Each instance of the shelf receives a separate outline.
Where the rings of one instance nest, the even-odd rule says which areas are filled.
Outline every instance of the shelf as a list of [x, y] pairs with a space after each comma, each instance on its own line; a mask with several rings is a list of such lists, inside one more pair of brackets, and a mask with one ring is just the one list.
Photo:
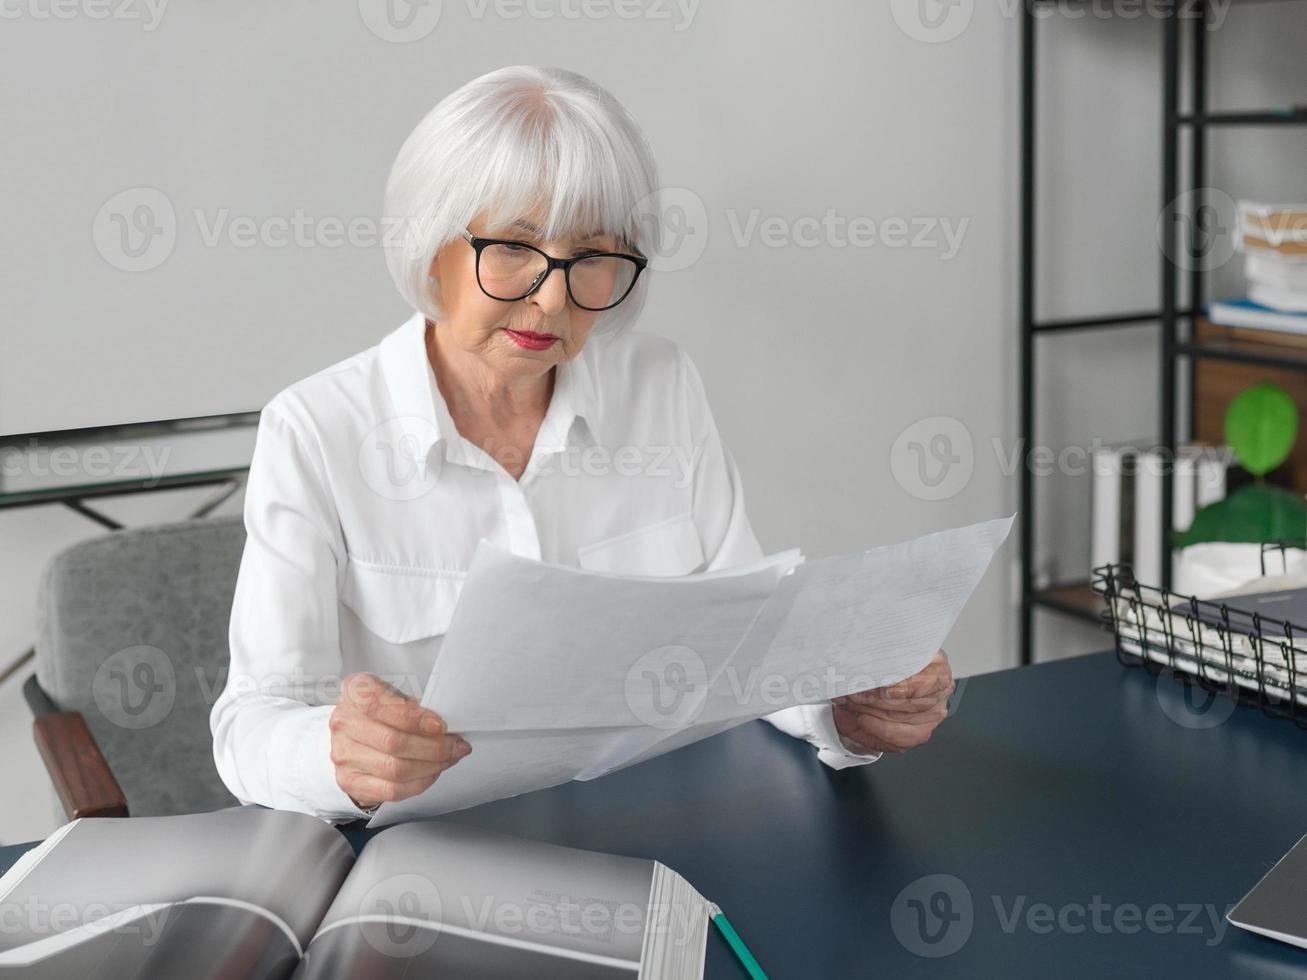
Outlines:
[[[1055, 319], [1037, 321], [1030, 325], [1034, 332], [1054, 332], [1136, 325], [1157, 322], [1162, 319], [1162, 312], [1157, 309], [1138, 312], [1131, 312], [1084, 317]], [[1176, 310], [1176, 318], [1188, 318], [1193, 314], [1190, 309]]]
[[[1036, 260], [1037, 104], [1044, 96], [1036, 66], [1039, 25], [1053, 7], [1087, 7], [1093, 0], [1027, 0], [1015, 8], [1021, 24], [1018, 320], [1020, 329], [1018, 407], [1019, 439], [1032, 445], [1039, 412], [1037, 363], [1042, 356], [1040, 334], [1065, 335], [1087, 330], [1148, 325], [1159, 327], [1162, 350], [1156, 388], [1161, 442], [1175, 444], [1182, 428], [1182, 415], [1197, 415], [1193, 401], [1198, 375], [1271, 374], [1290, 379], [1307, 379], [1307, 336], [1293, 340], [1203, 335], [1200, 300], [1206, 295], [1208, 269], [1183, 269], [1158, 255], [1162, 282], [1158, 308], [1081, 316], [1039, 318]], [[1297, 125], [1307, 124], [1307, 104], [1213, 110], [1207, 97], [1211, 70], [1209, 3], [1196, 4], [1165, 3], [1158, 9], [1161, 39], [1161, 202], [1176, 201], [1185, 190], [1206, 186], [1210, 128]], [[1020, 607], [1020, 664], [1033, 663], [1032, 635], [1035, 609], [1048, 609], [1102, 626], [1103, 602], [1086, 580], [1036, 589], [1031, 571], [1036, 552], [1036, 482], [1029, 466], [1019, 472], [1021, 602]], [[1164, 492], [1162, 526], [1170, 525], [1174, 504], [1168, 483]], [[1180, 300], [1185, 283], [1197, 309], [1183, 309]], [[1187, 413], [1176, 397], [1187, 389], [1190, 401]], [[1229, 0], [1245, 7], [1269, 0]], [[1161, 585], [1169, 585], [1170, 565], [1166, 564]]]
[[1161, 315], [1156, 310], [1133, 313], [1114, 314], [1090, 317], [1057, 319], [1038, 321], [1032, 324], [1032, 329], [1039, 332], [1063, 331], [1134, 325], [1158, 321]]
[[1307, 106], [1295, 106], [1267, 111], [1239, 111], [1181, 115], [1175, 118], [1175, 124], [1183, 126], [1193, 126], [1200, 125], [1206, 127], [1300, 125], [1307, 124]]
[[1281, 346], [1231, 339], [1206, 339], [1177, 344], [1174, 349], [1175, 356], [1231, 361], [1307, 372], [1307, 349], [1299, 347]]
[[1094, 591], [1088, 580], [1054, 586], [1035, 591], [1030, 598], [1034, 604], [1100, 625], [1103, 623], [1102, 614], [1105, 610], [1103, 598]]

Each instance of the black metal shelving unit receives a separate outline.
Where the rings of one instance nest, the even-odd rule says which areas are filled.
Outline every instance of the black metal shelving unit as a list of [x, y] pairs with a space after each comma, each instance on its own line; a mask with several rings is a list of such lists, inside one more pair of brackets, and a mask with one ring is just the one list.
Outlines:
[[[1020, 138], [1021, 146], [1019, 244], [1020, 254], [1019, 308], [1020, 336], [1019, 433], [1023, 450], [1034, 445], [1036, 347], [1040, 336], [1154, 323], [1160, 327], [1160, 445], [1173, 455], [1177, 441], [1176, 385], [1180, 369], [1189, 372], [1187, 418], [1193, 419], [1194, 371], [1198, 358], [1216, 359], [1307, 371], [1307, 355], [1258, 349], [1229, 342], [1195, 339], [1195, 314], [1202, 310], [1206, 283], [1201, 263], [1190, 263], [1188, 308], [1179, 308], [1179, 284], [1186, 271], [1173, 261], [1178, 243], [1176, 221], [1163, 222], [1168, 246], [1162, 249], [1160, 302], [1158, 309], [1043, 321], [1035, 318], [1036, 96], [1037, 9], [1058, 4], [1073, 7], [1078, 0], [1025, 0], [1021, 19]], [[1267, 111], [1211, 111], [1207, 110], [1209, 1], [1170, 3], [1162, 20], [1163, 124], [1161, 199], [1164, 214], [1185, 190], [1200, 194], [1206, 179], [1206, 148], [1209, 131], [1227, 127], [1307, 125], [1307, 105]], [[1021, 469], [1019, 519], [1021, 546], [1020, 612], [1020, 664], [1031, 664], [1034, 611], [1043, 609], [1101, 624], [1102, 602], [1087, 578], [1036, 589], [1033, 570], [1035, 485], [1029, 464]], [[1173, 515], [1172, 483], [1162, 480], [1162, 589], [1171, 585], [1171, 551], [1165, 530], [1171, 527]], [[1181, 50], [1186, 34], [1189, 48], [1188, 109], [1182, 106]], [[1180, 140], [1187, 129], [1189, 138], [1188, 180], [1181, 173]]]

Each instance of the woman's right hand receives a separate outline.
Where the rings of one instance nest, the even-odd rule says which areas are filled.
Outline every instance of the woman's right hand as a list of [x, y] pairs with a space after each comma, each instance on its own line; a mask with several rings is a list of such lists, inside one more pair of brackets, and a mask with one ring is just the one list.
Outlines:
[[330, 716], [331, 752], [337, 783], [361, 809], [368, 809], [379, 803], [405, 799], [423, 792], [446, 770], [472, 751], [468, 741], [447, 733], [444, 720], [371, 673], [361, 672], [349, 675], [343, 681], [341, 698]]

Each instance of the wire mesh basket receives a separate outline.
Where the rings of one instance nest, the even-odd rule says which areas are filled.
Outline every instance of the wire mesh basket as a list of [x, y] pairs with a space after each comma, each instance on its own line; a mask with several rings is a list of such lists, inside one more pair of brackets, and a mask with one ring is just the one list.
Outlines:
[[[1123, 665], [1142, 666], [1154, 674], [1168, 670], [1207, 689], [1259, 706], [1270, 715], [1291, 718], [1299, 727], [1307, 728], [1307, 681], [1301, 670], [1307, 666], [1307, 627], [1230, 606], [1238, 600], [1204, 600], [1136, 582], [1130, 566], [1113, 564], [1093, 569], [1092, 587], [1105, 600], [1104, 620], [1114, 634], [1117, 657]], [[1286, 549], [1295, 545], [1278, 542], [1262, 547], [1263, 574], [1275, 550], [1287, 561]]]

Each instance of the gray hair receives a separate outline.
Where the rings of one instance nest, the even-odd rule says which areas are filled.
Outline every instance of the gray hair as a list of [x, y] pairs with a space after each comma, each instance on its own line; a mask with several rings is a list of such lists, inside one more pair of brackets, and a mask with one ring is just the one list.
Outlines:
[[[436, 320], [442, 316], [429, 266], [438, 250], [455, 239], [476, 215], [487, 210], [492, 224], [507, 223], [542, 205], [549, 209], [542, 232], [545, 240], [593, 232], [615, 236], [650, 257], [657, 241], [656, 204], [657, 175], [652, 151], [638, 124], [610, 93], [584, 76], [558, 68], [513, 65], [477, 77], [441, 100], [417, 125], [400, 148], [387, 182], [383, 209], [388, 228], [398, 230], [387, 238], [386, 266], [400, 292], [412, 308]], [[613, 334], [636, 321], [645, 299], [648, 277], [646, 273], [621, 305], [600, 314], [595, 330]]]

